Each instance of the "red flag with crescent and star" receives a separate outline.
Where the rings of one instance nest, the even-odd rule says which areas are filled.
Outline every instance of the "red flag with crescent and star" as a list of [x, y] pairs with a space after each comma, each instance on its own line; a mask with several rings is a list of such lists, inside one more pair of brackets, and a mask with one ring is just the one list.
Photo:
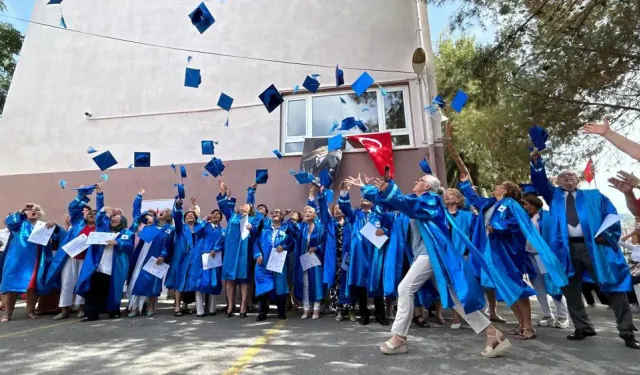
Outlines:
[[366, 149], [381, 177], [385, 175], [385, 168], [389, 166], [389, 175], [392, 179], [394, 176], [394, 167], [392, 145], [392, 140], [389, 132], [384, 132], [382, 133], [375, 133], [356, 135], [350, 135], [346, 137], [354, 147], [358, 147], [357, 142]]
[[586, 181], [590, 184], [595, 178], [595, 171], [592, 159], [590, 157], [584, 171], [584, 177]]

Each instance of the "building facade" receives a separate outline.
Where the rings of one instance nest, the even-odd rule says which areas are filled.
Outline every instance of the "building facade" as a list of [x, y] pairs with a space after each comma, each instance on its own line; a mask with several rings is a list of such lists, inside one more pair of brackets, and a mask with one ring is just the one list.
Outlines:
[[[105, 172], [110, 176], [104, 188], [107, 205], [128, 209], [138, 189], [146, 189], [145, 199], [168, 199], [177, 194], [173, 184], [181, 181], [170, 165], [186, 165], [188, 174], [184, 181], [187, 197], [194, 196], [205, 212], [215, 208], [218, 180], [201, 174], [210, 157], [200, 154], [200, 140], [216, 140], [215, 155], [225, 163], [224, 178], [239, 201], [245, 198], [247, 186], [252, 184], [257, 167], [269, 169], [269, 183], [258, 188], [257, 203], [299, 210], [305, 204], [309, 186], [298, 185], [288, 171], [299, 169], [301, 148], [306, 137], [330, 137], [333, 122], [349, 116], [359, 117], [373, 131], [390, 131], [393, 138], [396, 179], [404, 190], [409, 190], [419, 175], [418, 160], [426, 155], [440, 176], [443, 170], [440, 126], [421, 109], [435, 95], [432, 59], [428, 59], [426, 84], [420, 84], [412, 69], [411, 58], [421, 39], [430, 43], [425, 7], [421, 1], [401, 0], [282, 0], [238, 0], [206, 3], [217, 21], [201, 35], [187, 16], [200, 4], [198, 0], [172, 0], [140, 1], [116, 0], [64, 2], [64, 16], [68, 30], [59, 28], [60, 10], [37, 1], [32, 20], [52, 27], [30, 23], [0, 125], [0, 209], [7, 213], [31, 201], [42, 204], [49, 220], [59, 221], [73, 195], [71, 188], [100, 181], [101, 173], [86, 150], [90, 146], [113, 153], [119, 164]], [[373, 176], [377, 173], [366, 151], [348, 148], [344, 153], [338, 179], [363, 172]], [[286, 102], [269, 114], [257, 96], [273, 83], [283, 95]], [[365, 70], [377, 81], [361, 98], [356, 98], [349, 85]], [[201, 70], [202, 81], [198, 88], [184, 87], [185, 71], [190, 56], [189, 67]], [[135, 151], [151, 152], [151, 168], [129, 168]], [[302, 88], [306, 75], [319, 74], [320, 90], [314, 95]], [[235, 99], [229, 113], [215, 106], [222, 91]], [[335, 87], [334, 71], [337, 64], [344, 70], [346, 86]], [[285, 158], [276, 159], [273, 149], [281, 150]], [[67, 190], [60, 189], [59, 180], [67, 180]], [[295, 84], [301, 89], [294, 94]]]

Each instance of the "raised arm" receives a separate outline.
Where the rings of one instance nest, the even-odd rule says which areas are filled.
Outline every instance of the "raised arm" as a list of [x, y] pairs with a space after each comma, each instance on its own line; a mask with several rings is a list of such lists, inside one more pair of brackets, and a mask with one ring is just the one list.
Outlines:
[[332, 217], [329, 210], [325, 191], [322, 187], [317, 197], [318, 208], [317, 208], [319, 216], [322, 222], [326, 226], [331, 225], [332, 221]]
[[141, 211], [144, 191], [144, 189], [141, 189], [136, 196], [133, 201], [132, 216], [134, 223], [138, 220], [141, 215]]
[[[428, 193], [418, 196], [414, 194], [410, 195], [403, 195], [393, 180], [391, 180], [384, 186], [384, 190], [380, 192], [381, 199], [384, 204], [405, 214], [411, 218], [419, 220], [429, 220], [443, 213], [439, 203], [437, 196]], [[361, 188], [364, 194], [369, 194], [368, 189], [379, 189], [372, 185], [366, 185]]]
[[640, 162], [640, 144], [637, 143], [625, 137], [611, 129], [607, 118], [605, 118], [603, 124], [592, 123], [586, 124], [583, 128], [583, 132], [590, 134], [596, 134], [603, 137], [617, 148]]
[[251, 204], [255, 209], [255, 197], [257, 186], [257, 184], [255, 184], [247, 188], [247, 194], [246, 203], [249, 204]]
[[538, 193], [542, 196], [550, 207], [552, 204], [554, 187], [548, 179], [544, 165], [544, 161], [541, 156], [537, 153], [533, 153], [531, 157], [530, 166], [531, 181]]
[[341, 210], [345, 215], [345, 216], [350, 223], [354, 223], [356, 218], [350, 202], [349, 185], [344, 182], [340, 184], [340, 196], [338, 200], [338, 203]]
[[90, 202], [90, 198], [88, 196], [81, 193], [81, 190], [78, 190], [77, 196], [69, 203], [68, 208], [68, 212], [70, 217], [70, 221], [72, 225], [76, 224], [80, 221], [84, 219], [82, 211], [85, 206]]
[[22, 224], [26, 219], [26, 215], [25, 215], [23, 210], [21, 208], [21, 210], [12, 214], [8, 215], [5, 219], [5, 224], [7, 228], [11, 232], [16, 232], [20, 231]]
[[231, 197], [231, 192], [224, 181], [220, 181], [219, 184], [220, 188], [220, 192], [217, 198], [218, 205], [220, 210], [223, 213], [228, 223], [234, 213], [235, 209], [235, 205], [236, 199]]
[[174, 203], [174, 206], [172, 212], [172, 216], [174, 221], [175, 231], [177, 235], [182, 235], [184, 226], [183, 217], [182, 205], [183, 203], [181, 199], [177, 199]]
[[463, 180], [458, 184], [458, 188], [465, 198], [467, 202], [471, 205], [479, 209], [486, 203], [492, 199], [483, 197], [482, 197], [474, 190], [470, 180]]
[[99, 213], [104, 207], [104, 195], [99, 184], [96, 187], [96, 209]]

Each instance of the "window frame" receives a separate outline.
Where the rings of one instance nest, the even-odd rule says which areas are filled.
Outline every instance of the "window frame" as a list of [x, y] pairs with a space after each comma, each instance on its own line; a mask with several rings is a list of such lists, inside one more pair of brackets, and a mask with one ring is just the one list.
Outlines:
[[[312, 134], [313, 112], [313, 97], [349, 95], [354, 92], [348, 87], [343, 89], [337, 90], [320, 91], [315, 94], [308, 92], [285, 95], [283, 109], [281, 113], [280, 134], [280, 152], [285, 156], [292, 156], [301, 155], [303, 152], [286, 152], [286, 145], [294, 143], [304, 143], [306, 136]], [[404, 111], [406, 128], [400, 129], [392, 129], [388, 130], [392, 136], [409, 135], [409, 145], [393, 146], [393, 150], [414, 149], [415, 144], [412, 119], [411, 114], [411, 107], [408, 84], [399, 85], [382, 86], [388, 93], [395, 92], [402, 92], [404, 103]], [[289, 107], [289, 102], [305, 100], [305, 135], [301, 136], [287, 136], [287, 123]], [[379, 131], [375, 133], [386, 132], [386, 116], [384, 104], [384, 97], [378, 88], [374, 86], [366, 91], [376, 93]], [[359, 148], [355, 148], [351, 150], [343, 150], [343, 152], [349, 153], [366, 152], [366, 150]], [[331, 136], [319, 137], [313, 138], [328, 138]]]

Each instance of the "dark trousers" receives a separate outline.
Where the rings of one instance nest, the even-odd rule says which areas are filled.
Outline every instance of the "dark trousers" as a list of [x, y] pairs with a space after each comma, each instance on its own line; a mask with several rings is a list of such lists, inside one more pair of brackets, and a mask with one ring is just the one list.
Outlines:
[[[95, 319], [98, 318], [100, 313], [107, 312], [107, 301], [109, 294], [111, 276], [100, 272], [94, 272], [91, 278], [91, 287], [88, 294], [85, 296], [84, 311], [86, 316], [91, 319]], [[109, 313], [120, 313], [118, 311]]]
[[[576, 329], [581, 329], [591, 332], [595, 331], [593, 326], [587, 314], [585, 306], [582, 297], [582, 276], [584, 271], [587, 271], [593, 280], [597, 280], [594, 271], [592, 261], [585, 243], [583, 242], [570, 242], [570, 253], [571, 259], [575, 273], [569, 280], [568, 285], [563, 288], [563, 293], [566, 298], [570, 316]], [[634, 336], [633, 327], [632, 315], [626, 293], [611, 293], [606, 295], [610, 302], [615, 315], [620, 336]]]
[[[268, 295], [264, 294], [257, 297], [259, 304], [258, 310], [259, 314], [267, 314], [269, 310], [269, 299]], [[277, 308], [277, 312], [279, 316], [286, 314], [286, 307], [287, 295], [277, 295], [275, 298]]]
[[[353, 295], [357, 301], [359, 306], [360, 314], [361, 318], [369, 318], [371, 314], [368, 308], [368, 295], [366, 287], [358, 287], [354, 286], [351, 290]], [[373, 298], [375, 309], [375, 315], [378, 317], [385, 317], [385, 305], [383, 297], [375, 297]]]
[[[632, 290], [632, 291], [628, 293], [629, 302], [632, 303], [638, 304], [639, 302], [637, 297], [635, 293], [636, 292]], [[632, 278], [632, 283], [633, 285], [638, 284], [640, 284], [640, 276], [635, 276], [633, 277]]]
[[606, 295], [603, 293], [601, 291], [597, 284], [591, 283], [586, 283], [586, 282], [582, 284], [582, 292], [588, 305], [595, 305], [595, 300], [593, 296], [594, 291], [600, 301], [604, 305], [611, 305]]

